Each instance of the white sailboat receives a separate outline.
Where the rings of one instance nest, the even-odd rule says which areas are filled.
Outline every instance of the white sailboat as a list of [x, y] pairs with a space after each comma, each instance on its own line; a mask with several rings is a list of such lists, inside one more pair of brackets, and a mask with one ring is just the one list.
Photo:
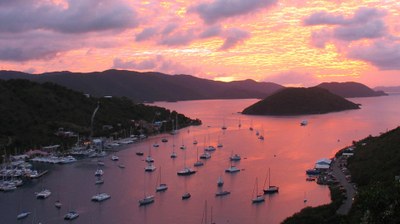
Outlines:
[[185, 150], [184, 163], [184, 168], [176, 173], [178, 174], [176, 175], [183, 176], [188, 176], [196, 173], [196, 171], [186, 166], [186, 152]]
[[151, 156], [151, 148], [149, 144], [149, 153], [145, 160], [146, 162], [150, 163], [154, 162], [154, 160]]
[[197, 151], [196, 158], [197, 160], [194, 164], [195, 167], [202, 166], [205, 164], [203, 162], [199, 160], [198, 149], [198, 147], [196, 147]]
[[161, 168], [160, 166], [159, 175], [159, 176], [156, 182], [160, 184], [157, 186], [156, 187], [156, 192], [162, 192], [167, 190], [168, 188], [167, 184], [163, 183], [162, 184], [161, 177]]
[[[253, 190], [252, 203], [260, 203], [265, 201], [264, 195], [263, 194], [259, 194], [258, 191], [258, 180], [256, 177], [255, 186]], [[255, 198], [254, 196], [255, 194]]]
[[150, 204], [154, 202], [154, 195], [146, 195], [146, 191], [145, 184], [146, 186], [145, 179], [146, 176], [144, 176], [143, 190], [143, 194], [144, 194], [142, 199], [139, 200], [139, 206], [142, 206]]
[[271, 185], [270, 182], [271, 177], [270, 172], [270, 167], [268, 170], [268, 188], [265, 188], [265, 184], [266, 180], [265, 179], [264, 186], [264, 190], [263, 188], [264, 194], [271, 194], [278, 193], [279, 189], [279, 187], [277, 186]]
[[222, 187], [224, 183], [223, 178], [222, 180], [222, 176], [219, 176], [217, 183], [218, 188], [219, 187]]
[[177, 153], [175, 151], [175, 140], [174, 139], [176, 138], [173, 137], [172, 152], [170, 156], [172, 158], [176, 158], [177, 157]]

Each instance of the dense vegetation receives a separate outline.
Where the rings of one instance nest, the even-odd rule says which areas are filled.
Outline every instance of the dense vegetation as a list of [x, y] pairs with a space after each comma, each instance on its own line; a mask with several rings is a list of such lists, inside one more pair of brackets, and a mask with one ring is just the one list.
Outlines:
[[383, 96], [387, 95], [385, 92], [381, 91], [375, 91], [372, 89], [360, 83], [352, 82], [345, 82], [341, 83], [335, 82], [331, 82], [329, 83], [322, 83], [315, 87], [317, 87], [324, 88], [337, 95], [348, 98], [355, 97], [368, 97], [379, 96]]
[[123, 97], [127, 97], [137, 102], [152, 101], [173, 101], [188, 100], [211, 99], [232, 99], [255, 98], [263, 98], [284, 87], [274, 83], [262, 82], [258, 82], [251, 80], [225, 82], [203, 79], [188, 75], [170, 75], [154, 72], [140, 72], [121, 70], [109, 70], [101, 72], [84, 73], [60, 72], [56, 72], [33, 75], [25, 73], [12, 71], [0, 71], [0, 79], [8, 79], [15, 78], [26, 79], [37, 82], [52, 82], [80, 92], [88, 93], [94, 96], [100, 97], [108, 95]]
[[[126, 98], [100, 98], [88, 97], [83, 94], [52, 83], [45, 83], [41, 84], [25, 80], [0, 80], [0, 149], [3, 154], [3, 149], [12, 150], [16, 149], [20, 150], [52, 144], [68, 144], [77, 140], [56, 135], [57, 131], [61, 128], [65, 131], [71, 131], [82, 136], [89, 136], [91, 131], [91, 117], [98, 104], [99, 108], [96, 114], [93, 125], [94, 136], [104, 136], [123, 137], [138, 133], [151, 134], [161, 128], [161, 131], [172, 129], [172, 120], [177, 118], [180, 127], [196, 124], [200, 124], [200, 120], [191, 120], [183, 115], [160, 107], [137, 104]], [[158, 121], [163, 121], [161, 127], [152, 125]]]
[[[341, 200], [336, 200], [332, 197], [333, 203], [329, 205], [325, 205], [314, 208], [307, 208], [284, 221], [284, 223], [295, 223], [299, 224], [308, 223], [362, 223], [369, 224], [392, 223], [400, 223], [400, 176], [400, 127], [376, 137], [370, 136], [353, 144], [354, 150], [354, 155], [348, 159], [348, 168], [351, 174], [352, 180], [358, 186], [358, 193], [355, 198], [351, 211], [347, 216], [338, 216], [336, 213], [337, 208], [336, 203]], [[331, 191], [332, 195], [336, 193]], [[337, 153], [341, 153], [342, 150]]]
[[244, 109], [242, 113], [246, 114], [263, 115], [289, 115], [312, 114], [318, 114], [353, 109], [359, 109], [358, 105], [351, 102], [324, 89], [316, 87], [312, 87], [310, 88], [286, 88], [277, 92], [266, 98]]

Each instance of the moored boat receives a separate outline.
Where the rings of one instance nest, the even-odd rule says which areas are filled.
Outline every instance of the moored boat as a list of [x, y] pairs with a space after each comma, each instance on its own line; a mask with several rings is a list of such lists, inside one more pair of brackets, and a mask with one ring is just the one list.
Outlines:
[[106, 193], [100, 193], [95, 195], [90, 199], [93, 201], [97, 202], [101, 202], [110, 198], [111, 196]]
[[75, 211], [71, 211], [67, 213], [64, 217], [65, 220], [71, 220], [75, 219], [79, 217], [79, 213]]

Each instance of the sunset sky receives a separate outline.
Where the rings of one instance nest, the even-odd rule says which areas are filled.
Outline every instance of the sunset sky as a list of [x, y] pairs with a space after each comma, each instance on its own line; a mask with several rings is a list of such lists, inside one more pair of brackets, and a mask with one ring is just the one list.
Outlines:
[[171, 74], [188, 74], [203, 78], [225, 81], [252, 79], [259, 81], [269, 81], [288, 86], [309, 86], [328, 81], [358, 81], [373, 87], [380, 85], [400, 85], [400, 2], [396, 0], [317, 0], [313, 1], [297, 0], [194, 0], [190, 1], [178, 0], [165, 1], [103, 0], [0, 0], [0, 69], [38, 73], [69, 70], [75, 72], [103, 71], [111, 68], [141, 71], [155, 71]]

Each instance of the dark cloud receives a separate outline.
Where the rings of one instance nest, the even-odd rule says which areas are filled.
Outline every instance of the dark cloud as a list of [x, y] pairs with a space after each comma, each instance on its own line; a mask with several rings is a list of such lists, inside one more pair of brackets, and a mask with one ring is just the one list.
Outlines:
[[377, 67], [381, 70], [400, 70], [400, 43], [392, 40], [380, 40], [382, 41], [377, 41], [371, 45], [367, 46], [362, 46], [352, 47], [348, 53], [348, 57], [359, 60], [365, 61]]
[[250, 38], [250, 33], [246, 31], [238, 29], [233, 28], [228, 30], [227, 29], [226, 35], [225, 33], [226, 38], [223, 44], [223, 45], [218, 49], [222, 51], [230, 49], [243, 42], [247, 39]]
[[48, 30], [63, 33], [76, 33], [95, 32], [113, 30], [122, 30], [135, 27], [138, 23], [136, 12], [123, 1], [119, 0], [87, 0], [83, 1], [67, 0], [67, 7], [44, 0], [26, 0], [24, 1], [7, 1], [0, 4], [0, 28], [0, 32], [8, 32], [13, 33], [24, 32], [32, 30]]
[[374, 20], [379, 19], [385, 16], [386, 12], [383, 10], [372, 8], [361, 7], [355, 11], [353, 17], [347, 18], [340, 14], [329, 13], [325, 11], [316, 12], [309, 16], [303, 19], [303, 25], [307, 26], [322, 25], [350, 25], [348, 26], [359, 24], [364, 24]]
[[216, 25], [209, 27], [200, 34], [200, 38], [206, 38], [215, 37], [221, 34], [222, 30], [222, 29], [220, 25]]
[[315, 13], [308, 17], [303, 20], [303, 24], [306, 26], [321, 25], [331, 25], [346, 24], [346, 22], [345, 18], [341, 15], [332, 15], [324, 11], [319, 12]]
[[212, 24], [216, 22], [228, 18], [248, 14], [265, 8], [269, 8], [277, 2], [277, 0], [214, 0], [214, 2], [208, 3], [202, 3], [195, 6], [189, 7], [189, 12], [193, 12], [198, 14], [202, 18], [204, 22], [208, 24]]
[[196, 33], [192, 30], [187, 30], [189, 31], [184, 31], [173, 33], [167, 36], [163, 36], [159, 41], [158, 43], [159, 45], [174, 46], [178, 46], [187, 45], [197, 38]]
[[372, 39], [382, 37], [386, 35], [387, 33], [387, 29], [383, 21], [381, 20], [376, 20], [363, 24], [360, 25], [358, 24], [350, 26], [346, 26], [338, 27], [333, 30], [333, 36], [337, 39], [347, 41], [353, 41], [363, 39]]
[[331, 14], [324, 11], [315, 13], [303, 20], [303, 24], [307, 26], [318, 25], [330, 25], [330, 28], [324, 28], [312, 32], [311, 41], [314, 46], [319, 47], [324, 47], [326, 42], [338, 40], [341, 41], [345, 41], [349, 42], [364, 39], [374, 39], [386, 36], [387, 34], [387, 28], [383, 19], [386, 14], [386, 11], [380, 10], [373, 8], [366, 8], [362, 7], [355, 11], [354, 15], [352, 17], [346, 18], [342, 15], [338, 14]]
[[158, 34], [158, 32], [157, 28], [151, 27], [143, 29], [140, 33], [136, 35], [135, 39], [137, 42], [144, 41], [150, 39]]

